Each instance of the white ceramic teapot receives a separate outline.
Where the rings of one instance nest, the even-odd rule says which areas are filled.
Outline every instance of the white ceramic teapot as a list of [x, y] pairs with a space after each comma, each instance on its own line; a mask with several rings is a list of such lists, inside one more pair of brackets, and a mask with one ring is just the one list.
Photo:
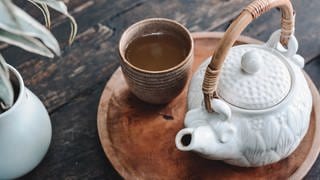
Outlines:
[[[233, 22], [218, 46], [212, 59], [207, 59], [193, 76], [188, 93], [188, 111], [185, 118], [185, 129], [180, 130], [176, 136], [176, 145], [179, 150], [197, 152], [207, 159], [222, 160], [227, 163], [239, 166], [250, 167], [260, 166], [276, 162], [290, 155], [297, 147], [308, 130], [312, 101], [311, 93], [302, 71], [304, 60], [301, 56], [297, 55], [298, 43], [293, 33], [294, 29], [294, 18], [292, 6], [289, 0], [256, 0], [243, 10], [239, 17]], [[244, 28], [255, 18], [273, 7], [279, 7], [282, 11], [282, 29], [273, 33], [267, 43], [262, 45], [242, 45], [230, 48]]]

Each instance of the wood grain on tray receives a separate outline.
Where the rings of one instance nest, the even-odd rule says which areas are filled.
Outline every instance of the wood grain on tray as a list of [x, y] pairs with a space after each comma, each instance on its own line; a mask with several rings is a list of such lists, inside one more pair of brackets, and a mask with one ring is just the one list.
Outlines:
[[[320, 133], [319, 128], [320, 118], [320, 114], [319, 94], [311, 80], [306, 76], [311, 89], [314, 101], [309, 130], [302, 142], [292, 155], [285, 159], [277, 163], [257, 168], [244, 168], [232, 166], [219, 161], [213, 161], [205, 159], [192, 152], [180, 152], [175, 146], [174, 140], [176, 134], [183, 126], [183, 121], [186, 110], [187, 88], [175, 99], [167, 105], [157, 106], [148, 104], [141, 101], [131, 94], [128, 87], [125, 82], [120, 67], [111, 78], [107, 84], [101, 97], [98, 113], [98, 130], [101, 144], [108, 158], [120, 175], [127, 179], [235, 179], [248, 179], [252, 178], [265, 179], [284, 179], [288, 178], [299, 179], [305, 176], [315, 161], [320, 149]], [[211, 55], [215, 46], [222, 35], [221, 33], [194, 33], [195, 47], [195, 57], [193, 71], [195, 71], [201, 62]], [[251, 38], [240, 37], [236, 44], [251, 43], [262, 43]]]

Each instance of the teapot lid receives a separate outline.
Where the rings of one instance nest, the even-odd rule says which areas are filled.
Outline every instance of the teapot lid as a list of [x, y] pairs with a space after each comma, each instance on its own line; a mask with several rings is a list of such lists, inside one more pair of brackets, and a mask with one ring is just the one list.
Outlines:
[[218, 96], [230, 104], [237, 107], [250, 110], [259, 110], [269, 108], [281, 102], [288, 94], [291, 88], [291, 77], [286, 60], [283, 56], [264, 46], [254, 45], [241, 45], [232, 48], [229, 52], [223, 66], [217, 89]]

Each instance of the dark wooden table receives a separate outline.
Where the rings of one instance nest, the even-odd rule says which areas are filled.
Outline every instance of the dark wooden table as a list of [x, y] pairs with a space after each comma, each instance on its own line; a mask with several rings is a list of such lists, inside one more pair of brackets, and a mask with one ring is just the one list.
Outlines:
[[[34, 55], [13, 47], [6, 47], [2, 52], [10, 64], [14, 66], [21, 72], [26, 84], [45, 104], [50, 113], [53, 129], [52, 142], [48, 153], [39, 166], [21, 179], [121, 179], [105, 156], [99, 142], [96, 124], [96, 116], [99, 99], [106, 82], [119, 65], [117, 47], [120, 35], [128, 26], [139, 20], [150, 17], [164, 17], [174, 19], [182, 23], [192, 32], [201, 31], [224, 31], [241, 10], [251, 0], [204, 0], [200, 1], [192, 0], [112, 0], [66, 0], [70, 11], [77, 21], [79, 26], [79, 34], [74, 44], [70, 47], [66, 45], [69, 28], [66, 18], [60, 15], [54, 16], [52, 31], [61, 43], [62, 51], [62, 56], [54, 59], [49, 59]], [[320, 0], [292, 0], [297, 12], [296, 21], [296, 35], [300, 43], [299, 51], [306, 59], [307, 63], [305, 69], [319, 88], [320, 82]], [[275, 9], [261, 17], [248, 27], [244, 34], [265, 41], [272, 32], [280, 27], [280, 12]], [[320, 179], [320, 157], [307, 176], [306, 179]], [[23, 7], [39, 18], [41, 14], [30, 5], [23, 2]]]

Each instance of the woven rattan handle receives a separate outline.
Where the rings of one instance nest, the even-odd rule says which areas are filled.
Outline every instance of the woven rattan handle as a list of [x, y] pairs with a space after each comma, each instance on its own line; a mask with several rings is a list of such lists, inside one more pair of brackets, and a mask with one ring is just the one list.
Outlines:
[[224, 36], [221, 40], [215, 51], [215, 53], [212, 57], [211, 61], [206, 70], [206, 71], [202, 87], [204, 98], [205, 106], [208, 112], [213, 112], [215, 107], [211, 107], [210, 99], [215, 97], [217, 97], [216, 91], [220, 73], [221, 69], [226, 57], [229, 50], [232, 46], [243, 30], [255, 19], [264, 13], [271, 9], [275, 7], [279, 7], [282, 12], [282, 18], [281, 25], [282, 25], [280, 41], [282, 45], [286, 47], [289, 39], [294, 30], [294, 14], [292, 6], [290, 0], [256, 0], [245, 8], [234, 22], [230, 26], [227, 30]]

